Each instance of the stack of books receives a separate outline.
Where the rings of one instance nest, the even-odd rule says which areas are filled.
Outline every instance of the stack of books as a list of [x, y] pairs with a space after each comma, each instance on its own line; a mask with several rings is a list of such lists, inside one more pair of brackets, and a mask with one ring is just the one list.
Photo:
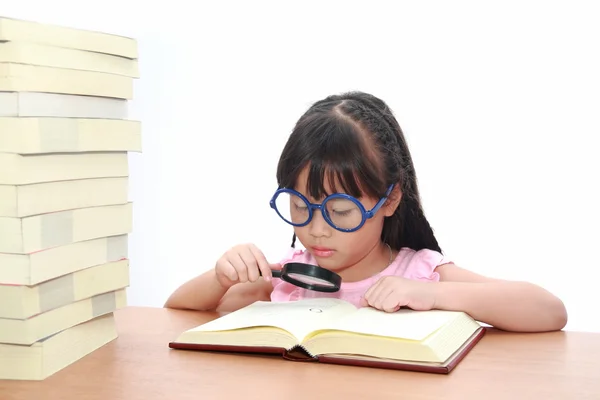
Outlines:
[[113, 312], [126, 305], [126, 290], [129, 285], [128, 236], [132, 230], [132, 204], [128, 199], [128, 152], [141, 152], [141, 123], [128, 118], [128, 105], [133, 96], [133, 82], [139, 78], [137, 44], [134, 39], [102, 33], [0, 17], [0, 379], [41, 380], [69, 366], [116, 338], [118, 334]]

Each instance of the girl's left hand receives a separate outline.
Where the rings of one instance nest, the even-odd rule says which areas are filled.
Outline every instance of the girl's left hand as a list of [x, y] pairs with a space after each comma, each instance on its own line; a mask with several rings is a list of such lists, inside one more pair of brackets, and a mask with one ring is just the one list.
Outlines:
[[435, 296], [436, 283], [417, 281], [395, 276], [387, 276], [380, 279], [367, 290], [360, 302], [360, 306], [370, 306], [374, 308], [388, 312], [393, 312], [397, 311], [402, 307], [407, 307], [415, 310], [424, 311], [434, 309], [436, 301]]

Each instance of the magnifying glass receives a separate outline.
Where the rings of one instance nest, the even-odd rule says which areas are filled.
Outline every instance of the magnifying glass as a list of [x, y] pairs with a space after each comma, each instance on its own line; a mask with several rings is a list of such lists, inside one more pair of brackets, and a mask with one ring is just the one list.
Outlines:
[[338, 274], [318, 266], [310, 264], [293, 262], [285, 264], [281, 270], [272, 270], [272, 274], [274, 278], [279, 278], [291, 284], [305, 289], [323, 292], [334, 292], [339, 291], [341, 285], [342, 279]]

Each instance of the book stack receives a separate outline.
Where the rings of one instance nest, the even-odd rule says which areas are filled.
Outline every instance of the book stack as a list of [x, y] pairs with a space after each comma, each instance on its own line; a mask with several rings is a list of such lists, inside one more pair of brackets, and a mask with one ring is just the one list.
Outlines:
[[132, 204], [128, 199], [128, 152], [141, 152], [141, 127], [139, 121], [128, 120], [128, 102], [133, 98], [133, 83], [138, 77], [137, 45], [134, 39], [102, 33], [0, 17], [0, 379], [42, 380], [79, 360], [118, 337], [113, 312], [126, 305], [126, 290], [129, 285], [128, 236], [132, 230]]

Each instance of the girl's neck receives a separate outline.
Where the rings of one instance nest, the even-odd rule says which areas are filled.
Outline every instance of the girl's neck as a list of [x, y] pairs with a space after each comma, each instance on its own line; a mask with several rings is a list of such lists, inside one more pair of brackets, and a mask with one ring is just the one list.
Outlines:
[[388, 267], [392, 263], [396, 256], [396, 253], [386, 243], [378, 242], [363, 258], [353, 265], [349, 266], [342, 271], [338, 272], [344, 282], [354, 282], [367, 279], [379, 273]]

